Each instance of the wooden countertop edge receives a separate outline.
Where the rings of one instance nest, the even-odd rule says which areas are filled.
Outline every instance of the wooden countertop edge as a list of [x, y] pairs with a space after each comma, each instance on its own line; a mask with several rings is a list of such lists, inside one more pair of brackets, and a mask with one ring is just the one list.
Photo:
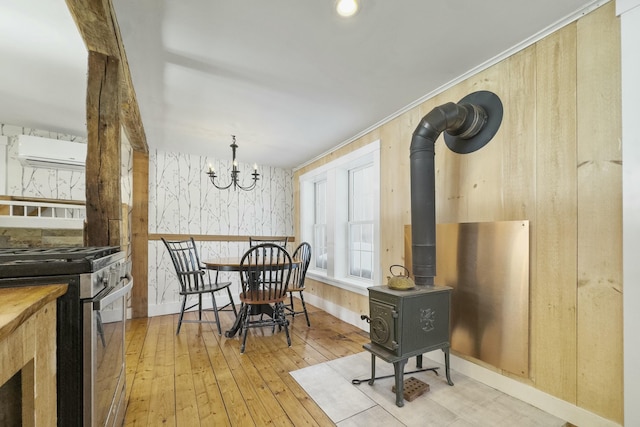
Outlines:
[[65, 294], [68, 286], [67, 284], [53, 284], [51, 285], [25, 286], [6, 288], [0, 288], [0, 341], [2, 341], [20, 327], [26, 320], [43, 307], [50, 302]]

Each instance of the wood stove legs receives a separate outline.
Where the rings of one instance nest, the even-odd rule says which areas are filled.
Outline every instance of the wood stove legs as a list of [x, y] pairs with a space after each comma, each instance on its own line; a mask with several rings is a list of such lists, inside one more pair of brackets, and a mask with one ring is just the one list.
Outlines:
[[[407, 360], [406, 358], [393, 362], [394, 368], [395, 385], [396, 395], [396, 404], [399, 408], [404, 406], [404, 385], [403, 383], [404, 367], [406, 364]], [[375, 362], [376, 356], [372, 352], [371, 357], [371, 377], [368, 383], [369, 385], [373, 385], [376, 378], [375, 375]], [[419, 357], [421, 362], [421, 355], [417, 357]], [[419, 365], [418, 368], [422, 368]]]
[[404, 406], [404, 382], [403, 384], [404, 367], [408, 359], [403, 359], [393, 363], [394, 367], [395, 379], [396, 401], [396, 406], [400, 407]]
[[[445, 360], [445, 372], [448, 385], [453, 386], [454, 384], [451, 379], [450, 374], [450, 355], [449, 348], [443, 348], [442, 351], [444, 352]], [[416, 367], [419, 369], [423, 368], [422, 367], [422, 354], [416, 356]], [[433, 371], [437, 374], [435, 370]]]
[[[404, 406], [404, 382], [403, 378], [404, 374], [404, 368], [408, 359], [407, 357], [403, 359], [397, 360], [392, 362], [394, 366], [395, 387], [396, 393], [396, 404], [399, 408]], [[451, 379], [450, 374], [450, 356], [449, 347], [441, 349], [445, 355], [445, 372], [448, 385], [453, 386], [454, 384]], [[375, 369], [376, 355], [371, 352], [371, 377], [368, 382], [369, 385], [373, 385], [376, 378]], [[437, 374], [437, 368], [432, 368], [422, 369], [422, 354], [416, 355], [416, 368], [423, 370], [432, 370]]]
[[449, 348], [445, 348], [447, 349], [442, 349], [444, 353], [445, 357], [445, 371], [448, 385], [453, 386], [454, 384], [451, 379], [450, 376], [450, 355]]

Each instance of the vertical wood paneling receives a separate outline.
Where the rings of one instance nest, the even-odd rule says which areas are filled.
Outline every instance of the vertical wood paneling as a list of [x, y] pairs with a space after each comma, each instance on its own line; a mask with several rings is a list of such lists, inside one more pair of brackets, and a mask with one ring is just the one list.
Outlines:
[[[294, 178], [368, 142], [380, 135], [382, 150], [381, 224], [383, 274], [388, 264], [402, 258], [398, 251], [404, 240], [404, 232], [396, 230], [398, 222], [410, 223], [410, 187], [408, 169], [408, 149], [412, 133], [420, 119], [435, 107], [446, 102], [455, 102], [476, 90], [491, 90], [501, 97], [505, 110], [500, 131], [487, 146], [470, 155], [459, 155], [449, 151], [441, 135], [436, 144], [436, 219], [437, 223], [513, 220], [530, 220], [530, 378], [520, 380], [561, 399], [618, 422], [622, 419], [621, 280], [620, 150], [620, 103], [619, 28], [610, 3], [488, 69], [443, 92], [361, 138], [295, 173]], [[311, 280], [306, 291], [352, 311], [368, 310], [366, 297]], [[394, 175], [399, 166], [408, 170]], [[396, 144], [388, 144], [395, 138], [402, 139]]]
[[[504, 220], [528, 219], [530, 230], [529, 243], [530, 269], [529, 267], [530, 298], [532, 298], [535, 287], [538, 282], [535, 266], [537, 265], [537, 249], [536, 238], [537, 234], [536, 205], [536, 135], [535, 131], [536, 113], [535, 103], [536, 95], [536, 49], [534, 45], [512, 56], [506, 61], [510, 78], [503, 105], [509, 110], [503, 118], [500, 136], [505, 142], [503, 148], [503, 176]], [[536, 319], [530, 316], [530, 331], [529, 342], [530, 350], [529, 377], [536, 378], [537, 364], [531, 359], [532, 349], [537, 348], [536, 341], [537, 334]]]
[[535, 158], [536, 148], [535, 133], [532, 128], [536, 120], [536, 109], [533, 103], [536, 95], [536, 76], [535, 45], [508, 58], [504, 63], [506, 72], [509, 76], [508, 84], [499, 89], [505, 110], [499, 134], [495, 136], [503, 141], [502, 148], [502, 174], [503, 220], [520, 220], [526, 218], [533, 222], [535, 218]]
[[535, 319], [537, 346], [534, 354], [537, 370], [536, 381], [540, 388], [569, 402], [575, 402], [576, 360], [576, 231], [575, 218], [577, 213], [575, 164], [576, 160], [575, 75], [575, 25], [571, 25], [538, 44], [537, 51], [537, 143], [536, 174], [538, 231], [537, 236], [537, 278], [532, 306]]
[[402, 188], [409, 171], [403, 162], [403, 158], [408, 156], [408, 146], [402, 139], [400, 129], [406, 122], [399, 117], [382, 126], [380, 132], [380, 218], [381, 237], [381, 254], [380, 261], [382, 265], [380, 270], [383, 277], [387, 274], [387, 266], [390, 262], [401, 263], [401, 255], [396, 257], [400, 252], [396, 246], [401, 242], [397, 239], [398, 229], [402, 227], [401, 218], [402, 211], [398, 211], [398, 206], [407, 205], [399, 199], [403, 193]]
[[[358, 294], [330, 285], [312, 279], [307, 277], [305, 284], [305, 292], [315, 295], [327, 302], [344, 308], [358, 314], [369, 314], [368, 296]], [[367, 327], [364, 324], [360, 326]]]
[[[502, 220], [503, 200], [502, 196], [503, 186], [509, 184], [503, 182], [502, 169], [504, 145], [513, 143], [502, 136], [503, 127], [501, 126], [498, 132], [488, 144], [476, 151], [465, 155], [457, 154], [447, 149], [447, 155], [462, 156], [466, 163], [462, 171], [463, 175], [460, 191], [465, 195], [465, 201], [467, 209], [466, 216], [459, 222]], [[507, 100], [509, 80], [506, 63], [503, 62], [484, 71], [474, 78], [469, 80], [469, 89], [458, 98], [452, 100], [457, 103], [461, 98], [471, 93], [481, 90], [492, 91], [510, 106], [509, 98]], [[505, 109], [503, 123], [509, 120], [510, 109]]]
[[536, 191], [537, 249], [536, 282], [532, 286], [531, 315], [536, 344], [531, 355], [536, 368], [536, 383], [538, 388], [571, 403], [576, 403], [576, 271], [577, 261], [576, 244], [577, 232], [575, 220], [577, 214], [576, 153], [576, 69], [575, 65], [576, 25], [572, 24], [537, 43], [536, 60], [536, 104], [537, 118], [535, 131], [536, 135]]
[[421, 118], [418, 109], [416, 108], [399, 118], [391, 121], [383, 126], [380, 131], [381, 150], [380, 157], [380, 184], [381, 204], [380, 208], [381, 222], [381, 238], [382, 242], [381, 265], [382, 277], [378, 283], [384, 283], [390, 264], [405, 264], [402, 238], [404, 224], [410, 221], [410, 206], [407, 202], [407, 187], [409, 180], [409, 148], [413, 131]]
[[[621, 123], [620, 108], [610, 108], [621, 104], [619, 23], [613, 1], [581, 20], [577, 27], [577, 85], [578, 139], [577, 166], [578, 188], [578, 310], [577, 405], [622, 423], [623, 389], [622, 296], [622, 211]], [[609, 388], [608, 394], [601, 392]]]

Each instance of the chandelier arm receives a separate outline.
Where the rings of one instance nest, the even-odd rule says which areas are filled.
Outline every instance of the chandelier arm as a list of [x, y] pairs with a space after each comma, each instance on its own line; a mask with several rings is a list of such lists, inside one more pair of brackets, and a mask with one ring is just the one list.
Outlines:
[[[247, 191], [253, 190], [256, 186], [257, 182], [259, 179], [259, 175], [256, 171], [252, 173], [253, 178], [253, 182], [249, 185], [245, 187], [237, 183], [236, 186], [242, 190]], [[236, 182], [238, 182], [237, 179]]]
[[247, 191], [253, 190], [255, 188], [257, 181], [258, 180], [254, 180], [252, 184], [248, 186], [245, 187], [239, 184], [236, 184], [236, 187], [242, 190]]
[[240, 172], [238, 169], [236, 159], [236, 151], [237, 147], [235, 135], [232, 135], [232, 143], [230, 146], [232, 150], [232, 161], [231, 180], [229, 184], [225, 186], [220, 186], [215, 183], [217, 176], [211, 165], [209, 171], [205, 173], [208, 174], [212, 184], [216, 189], [223, 190], [229, 189], [232, 185], [234, 190], [238, 189], [245, 191], [249, 191], [255, 188], [260, 175], [257, 171], [257, 166], [254, 166], [254, 172], [251, 174], [253, 181], [249, 186], [242, 186], [239, 181], [239, 176]]
[[220, 186], [215, 183], [215, 180], [217, 177], [214, 172], [207, 172], [207, 174], [208, 174], [212, 184], [214, 185], [214, 187], [220, 190], [225, 190], [230, 188], [234, 183], [233, 179], [228, 185], [224, 186]]

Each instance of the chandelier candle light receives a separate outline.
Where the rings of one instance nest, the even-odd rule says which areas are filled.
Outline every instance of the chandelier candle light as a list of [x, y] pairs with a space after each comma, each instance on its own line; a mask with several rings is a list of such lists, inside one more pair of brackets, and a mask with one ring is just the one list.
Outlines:
[[239, 182], [239, 176], [240, 172], [238, 169], [238, 163], [236, 159], [236, 150], [238, 146], [236, 143], [236, 139], [235, 135], [232, 135], [232, 143], [230, 146], [232, 149], [232, 159], [231, 182], [225, 186], [217, 185], [216, 180], [217, 176], [214, 169], [210, 163], [209, 165], [209, 169], [207, 173], [212, 183], [217, 189], [224, 190], [229, 189], [232, 185], [234, 190], [239, 189], [246, 191], [252, 190], [255, 188], [260, 175], [257, 170], [257, 164], [254, 164], [254, 170], [252, 174], [253, 180], [251, 184], [247, 186], [242, 186]]

